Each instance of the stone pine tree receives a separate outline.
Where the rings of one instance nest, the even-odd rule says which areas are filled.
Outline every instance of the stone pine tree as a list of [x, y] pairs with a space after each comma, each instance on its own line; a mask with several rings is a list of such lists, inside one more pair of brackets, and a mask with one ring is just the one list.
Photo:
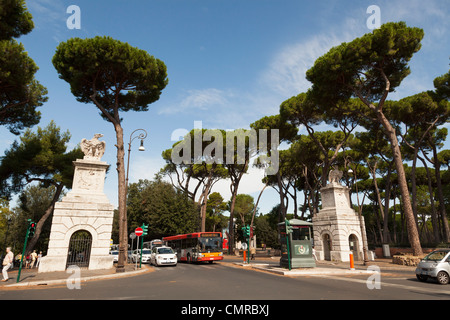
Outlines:
[[126, 195], [126, 188], [124, 164], [124, 148], [121, 112], [134, 111], [148, 111], [148, 105], [158, 100], [162, 91], [168, 83], [166, 64], [145, 51], [109, 37], [98, 37], [85, 39], [73, 38], [59, 44], [52, 60], [54, 66], [59, 74], [59, 77], [70, 84], [72, 94], [76, 97], [77, 101], [85, 103], [93, 103], [100, 111], [101, 117], [113, 125], [116, 135], [118, 186], [119, 235], [119, 252], [118, 271], [123, 271], [123, 267], [126, 260], [127, 236]]
[[400, 147], [395, 128], [385, 114], [383, 108], [389, 93], [395, 90], [410, 72], [408, 62], [420, 48], [424, 33], [422, 29], [409, 27], [403, 22], [387, 23], [367, 34], [348, 43], [343, 43], [316, 60], [313, 67], [307, 71], [306, 76], [312, 83], [311, 93], [317, 103], [325, 107], [334, 105], [340, 101], [346, 101], [353, 97], [361, 100], [366, 107], [367, 114], [382, 125], [386, 136], [389, 140], [398, 177], [398, 182], [403, 202], [408, 232], [409, 241], [414, 255], [422, 255], [422, 250], [418, 232], [413, 213]]
[[31, 14], [27, 11], [24, 0], [2, 0], [0, 3], [0, 125], [6, 126], [11, 133], [18, 134], [25, 128], [35, 125], [40, 122], [40, 112], [35, 109], [41, 106], [47, 100], [46, 96], [47, 92], [46, 88], [37, 81], [34, 76], [38, 69], [33, 60], [29, 57], [22, 44], [18, 42], [14, 39], [30, 32], [34, 26]]
[[74, 174], [72, 161], [82, 157], [83, 153], [79, 147], [77, 147], [71, 151], [67, 151], [67, 145], [71, 137], [69, 131], [61, 132], [52, 120], [47, 127], [43, 128], [38, 127], [37, 132], [32, 132], [29, 128], [20, 138], [20, 142], [15, 141], [1, 159], [0, 168], [0, 197], [10, 198], [12, 195], [23, 191], [26, 186], [34, 183], [38, 183], [39, 187], [46, 188], [50, 186], [54, 186], [54, 191], [53, 198], [47, 208], [42, 212], [37, 221], [35, 234], [28, 243], [27, 252], [31, 251], [39, 239], [42, 230], [45, 223], [52, 214], [54, 209], [55, 204], [59, 199], [64, 188], [68, 189], [72, 187], [73, 174]]

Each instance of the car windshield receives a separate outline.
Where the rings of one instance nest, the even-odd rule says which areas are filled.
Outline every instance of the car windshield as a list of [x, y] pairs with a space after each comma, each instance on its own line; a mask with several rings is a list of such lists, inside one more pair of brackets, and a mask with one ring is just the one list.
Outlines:
[[198, 238], [201, 252], [214, 251], [221, 251], [222, 249], [222, 239], [219, 237], [215, 237], [211, 238]]
[[161, 254], [172, 254], [174, 253], [172, 249], [170, 248], [158, 248], [158, 253]]
[[144, 254], [151, 254], [151, 250], [145, 250], [145, 249], [141, 252]]
[[439, 261], [443, 259], [449, 251], [433, 251], [424, 258], [424, 260], [429, 261]]

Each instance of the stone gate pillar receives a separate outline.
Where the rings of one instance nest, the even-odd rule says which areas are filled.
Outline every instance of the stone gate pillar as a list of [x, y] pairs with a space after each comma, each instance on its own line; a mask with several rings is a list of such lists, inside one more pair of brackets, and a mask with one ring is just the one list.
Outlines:
[[50, 237], [47, 255], [42, 258], [39, 267], [39, 272], [65, 271], [66, 268], [69, 244], [72, 235], [79, 230], [84, 230], [90, 232], [92, 239], [89, 266], [89, 270], [113, 268], [113, 257], [109, 253], [114, 208], [103, 191], [106, 171], [109, 166], [106, 162], [100, 161], [105, 149], [105, 142], [97, 139], [104, 135], [96, 134], [92, 140], [82, 139], [81, 148], [85, 155], [83, 159], [78, 159], [73, 162], [74, 168], [74, 176], [72, 190], [65, 195], [61, 201], [56, 203], [53, 215]]
[[342, 172], [338, 170], [332, 170], [330, 173], [329, 182], [326, 186], [320, 189], [322, 202], [322, 209], [312, 218], [315, 249], [317, 260], [350, 261], [350, 253], [353, 253], [355, 260], [362, 260], [363, 256], [363, 241], [367, 244], [364, 219], [360, 219], [358, 214], [350, 206], [349, 188], [340, 184], [339, 180], [342, 176]]

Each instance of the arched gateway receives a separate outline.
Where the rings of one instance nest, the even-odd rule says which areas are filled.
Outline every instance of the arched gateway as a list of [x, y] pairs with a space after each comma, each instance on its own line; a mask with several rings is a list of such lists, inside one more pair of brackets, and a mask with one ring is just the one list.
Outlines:
[[67, 257], [66, 268], [74, 265], [83, 268], [88, 268], [90, 259], [92, 242], [92, 235], [88, 231], [84, 230], [80, 230], [73, 233], [70, 239]]
[[351, 253], [357, 259], [363, 257], [363, 240], [367, 244], [364, 220], [350, 207], [349, 188], [342, 186], [339, 182], [339, 178], [343, 175], [338, 173], [330, 174], [329, 183], [324, 187], [320, 189], [322, 201], [322, 209], [312, 218], [314, 234], [314, 242], [317, 260], [349, 261]]
[[95, 135], [94, 139], [88, 141], [83, 139], [85, 154], [84, 158], [73, 162], [75, 169], [72, 189], [61, 201], [56, 203], [53, 215], [50, 237], [47, 255], [42, 258], [39, 267], [39, 272], [65, 271], [68, 266], [75, 265], [92, 270], [97, 269], [108, 269], [113, 267], [113, 257], [109, 253], [114, 208], [103, 191], [106, 171], [109, 166], [106, 162], [99, 161], [104, 149], [104, 143], [100, 143], [97, 138], [102, 135]]

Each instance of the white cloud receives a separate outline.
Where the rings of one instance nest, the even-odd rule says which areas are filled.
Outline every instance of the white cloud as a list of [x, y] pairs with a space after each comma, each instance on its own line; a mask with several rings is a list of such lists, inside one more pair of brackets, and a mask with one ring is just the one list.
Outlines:
[[[259, 193], [263, 189], [264, 185], [261, 180], [264, 178], [264, 170], [250, 167], [247, 173], [243, 175], [238, 188], [238, 194], [246, 194]], [[221, 194], [225, 201], [229, 201], [231, 198], [230, 183], [231, 183], [230, 179], [225, 179], [217, 182], [214, 186], [211, 192], [218, 192]], [[255, 197], [255, 202], [257, 200]]]
[[[136, 152], [134, 158], [130, 159], [129, 183], [133, 183], [137, 182], [141, 179], [154, 180], [155, 174], [159, 172], [162, 167], [163, 169], [165, 162], [162, 157], [156, 158], [141, 156], [136, 156]], [[133, 155], [130, 156], [133, 157]]]
[[59, 0], [34, 0], [32, 1], [27, 1], [27, 5], [30, 11], [33, 15], [33, 20], [35, 24], [36, 28], [41, 28], [48, 27], [52, 29], [59, 27], [64, 27], [66, 26], [65, 22], [67, 18], [66, 11], [67, 6], [65, 6], [63, 2]]
[[158, 113], [161, 114], [173, 114], [181, 112], [189, 112], [201, 110], [205, 111], [213, 107], [220, 107], [225, 105], [229, 103], [228, 99], [234, 95], [230, 91], [226, 91], [213, 88], [207, 88], [209, 89], [204, 89], [188, 90], [186, 95], [176, 105], [172, 105], [161, 109]]
[[[308, 39], [284, 46], [274, 57], [267, 69], [263, 71], [260, 82], [261, 86], [286, 99], [305, 91], [312, 85], [306, 78], [306, 71], [313, 66], [315, 61], [321, 56], [328, 52], [331, 48], [343, 42], [351, 40], [357, 36], [359, 36], [364, 32], [364, 28], [355, 28], [356, 21], [352, 19], [347, 19], [343, 24], [342, 30], [316, 35]], [[355, 32], [359, 30], [361, 34]]]

